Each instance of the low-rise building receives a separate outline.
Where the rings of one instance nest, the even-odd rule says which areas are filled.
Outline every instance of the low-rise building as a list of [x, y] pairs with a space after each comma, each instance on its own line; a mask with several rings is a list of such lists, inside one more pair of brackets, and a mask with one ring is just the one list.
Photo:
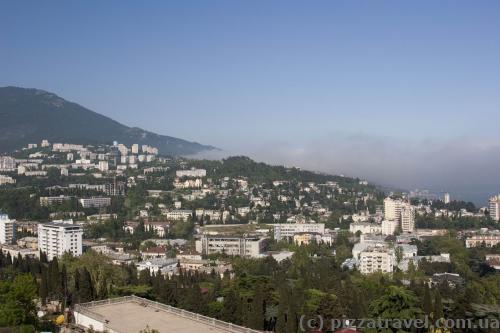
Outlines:
[[170, 271], [176, 268], [178, 264], [178, 260], [175, 258], [168, 258], [162, 257], [164, 258], [152, 258], [136, 263], [136, 267], [138, 272], [146, 269], [150, 271], [151, 274], [156, 274], [163, 271]]
[[496, 245], [500, 244], [500, 231], [488, 231], [482, 232], [484, 231], [474, 233], [466, 238], [466, 246], [467, 248], [483, 246], [490, 247], [496, 246]]
[[248, 235], [240, 236], [212, 235], [202, 234], [196, 241], [196, 251], [203, 254], [208, 255], [218, 253], [223, 253], [232, 256], [236, 256], [259, 257], [264, 252], [267, 245], [267, 239], [259, 236], [252, 236]]
[[13, 178], [9, 176], [4, 175], [0, 175], [0, 186], [2, 185], [11, 184], [15, 184], [16, 182], [17, 181]]
[[325, 233], [325, 223], [283, 223], [281, 224], [272, 224], [274, 231], [274, 238], [278, 241], [284, 239], [288, 239], [293, 238], [295, 234], [302, 233], [316, 233], [322, 235]]
[[93, 197], [89, 198], [83, 198], [79, 199], [79, 202], [83, 208], [97, 208], [110, 206], [111, 202], [111, 198], [109, 197]]
[[41, 197], [39, 198], [40, 204], [40, 206], [45, 207], [57, 204], [61, 204], [67, 201], [71, 200], [72, 197], [68, 196], [61, 195], [59, 196], [50, 196]]
[[358, 232], [362, 233], [363, 234], [380, 234], [382, 231], [382, 226], [378, 224], [366, 222], [354, 222], [350, 224], [350, 228], [349, 231], [354, 234]]

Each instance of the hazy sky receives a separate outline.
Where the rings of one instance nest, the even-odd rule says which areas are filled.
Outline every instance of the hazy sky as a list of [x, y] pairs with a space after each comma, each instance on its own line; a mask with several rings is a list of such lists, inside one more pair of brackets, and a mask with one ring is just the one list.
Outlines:
[[380, 183], [409, 188], [422, 187], [448, 191], [465, 198], [484, 198], [500, 189], [500, 1], [235, 1], [4, 1], [0, 3], [0, 86], [12, 85], [49, 90], [128, 125], [217, 146], [231, 153], [247, 154], [257, 159], [358, 176]]

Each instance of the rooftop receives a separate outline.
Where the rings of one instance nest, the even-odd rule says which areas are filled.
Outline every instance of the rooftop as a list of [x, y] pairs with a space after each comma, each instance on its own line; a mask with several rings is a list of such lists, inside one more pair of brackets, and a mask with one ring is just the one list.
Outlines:
[[125, 332], [138, 332], [148, 326], [152, 329], [156, 329], [161, 333], [176, 333], [193, 332], [202, 333], [206, 332], [217, 333], [237, 332], [258, 333], [258, 331], [225, 322], [166, 305], [134, 296], [127, 296], [114, 299], [81, 304], [76, 306], [75, 311], [75, 317], [78, 325], [85, 326], [85, 320], [84, 316], [103, 324], [105, 329], [118, 333]]

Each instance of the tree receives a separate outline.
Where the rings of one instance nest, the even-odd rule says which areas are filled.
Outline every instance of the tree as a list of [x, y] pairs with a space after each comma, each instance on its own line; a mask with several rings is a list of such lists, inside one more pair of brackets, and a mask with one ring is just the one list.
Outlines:
[[[390, 285], [381, 297], [373, 301], [370, 307], [371, 314], [374, 318], [389, 319], [398, 319], [402, 320], [419, 318], [421, 314], [421, 310], [417, 307], [418, 301], [417, 297], [410, 291], [402, 287]], [[398, 332], [397, 327], [391, 327], [392, 332]]]
[[262, 287], [258, 286], [256, 290], [251, 304], [250, 311], [248, 317], [248, 327], [259, 330], [264, 330], [265, 316], [265, 307], [264, 292]]
[[93, 300], [94, 290], [93, 291], [93, 286], [90, 274], [88, 270], [84, 267], [83, 269], [82, 267], [80, 274], [79, 273], [80, 278], [79, 283], [79, 302], [82, 303], [88, 302]]
[[39, 295], [41, 299], [42, 304], [45, 306], [48, 295], [48, 288], [47, 273], [45, 269], [43, 269], [41, 275], [40, 285], [39, 290]]
[[437, 319], [442, 318], [444, 317], [442, 301], [441, 296], [439, 290], [436, 290], [435, 294], [434, 311], [434, 317]]
[[37, 295], [37, 286], [33, 276], [26, 274], [20, 274], [22, 275], [17, 275], [13, 281], [0, 281], [0, 326], [18, 326], [24, 324], [32, 325], [37, 323], [36, 306], [33, 301]]
[[432, 303], [431, 297], [430, 290], [427, 284], [425, 284], [424, 288], [423, 305], [423, 309], [425, 314], [429, 315], [433, 312]]
[[233, 289], [229, 289], [224, 298], [222, 311], [221, 314], [222, 320], [230, 322], [237, 324], [240, 323], [241, 316], [240, 311], [240, 299], [237, 293]]

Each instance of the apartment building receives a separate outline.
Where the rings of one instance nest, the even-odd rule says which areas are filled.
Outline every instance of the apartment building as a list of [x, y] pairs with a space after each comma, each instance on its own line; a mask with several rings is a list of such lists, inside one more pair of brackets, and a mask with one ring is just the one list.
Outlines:
[[394, 234], [398, 229], [399, 225], [399, 221], [393, 220], [383, 220], [381, 226], [383, 235], [394, 235]]
[[288, 239], [294, 237], [295, 234], [302, 233], [316, 233], [324, 236], [325, 230], [325, 223], [284, 223], [282, 224], [272, 224], [274, 231], [274, 238], [279, 241], [283, 239]]
[[377, 272], [392, 273], [394, 268], [394, 264], [395, 258], [393, 250], [383, 246], [376, 246], [372, 247], [369, 247], [360, 253], [359, 265], [359, 269], [362, 274], [369, 274]]
[[97, 208], [110, 206], [111, 202], [111, 198], [107, 197], [93, 197], [89, 198], [83, 198], [79, 199], [79, 202], [83, 208]]
[[415, 212], [413, 208], [409, 205], [404, 205], [401, 210], [401, 230], [404, 232], [411, 233], [415, 231]]
[[50, 223], [38, 224], [38, 247], [39, 251], [46, 253], [48, 259], [50, 260], [56, 257], [60, 257], [66, 252], [70, 253], [74, 256], [80, 256], [82, 253], [82, 238], [83, 230], [81, 226], [67, 223], [57, 223], [54, 222]]
[[192, 218], [192, 211], [190, 210], [172, 210], [168, 212], [167, 211], [166, 217], [167, 215], [167, 219], [174, 220], [188, 220], [191, 216]]
[[192, 178], [205, 177], [206, 175], [206, 170], [204, 169], [196, 169], [192, 168], [194, 169], [184, 170], [178, 170], [176, 171], [176, 175], [178, 178], [187, 177], [194, 177]]
[[267, 239], [259, 236], [251, 236], [247, 235], [241, 236], [211, 235], [203, 234], [196, 241], [196, 251], [206, 255], [217, 253], [224, 253], [231, 256], [259, 257], [264, 252], [267, 245]]
[[395, 220], [400, 221], [401, 217], [401, 211], [403, 203], [401, 200], [388, 197], [388, 198], [384, 199], [384, 215], [386, 220]]
[[494, 196], [489, 199], [489, 214], [492, 220], [499, 222], [500, 220], [500, 194], [495, 196]]
[[12, 157], [8, 156], [0, 156], [0, 171], [14, 171], [16, 168], [16, 159]]
[[61, 204], [71, 199], [73, 197], [61, 195], [60, 196], [46, 197], [41, 197], [39, 198], [40, 204], [40, 206], [45, 207], [50, 206], [56, 204]]
[[15, 229], [16, 231], [15, 221], [11, 220], [8, 215], [0, 212], [0, 243], [1, 245], [8, 244], [12, 244], [15, 240]]

